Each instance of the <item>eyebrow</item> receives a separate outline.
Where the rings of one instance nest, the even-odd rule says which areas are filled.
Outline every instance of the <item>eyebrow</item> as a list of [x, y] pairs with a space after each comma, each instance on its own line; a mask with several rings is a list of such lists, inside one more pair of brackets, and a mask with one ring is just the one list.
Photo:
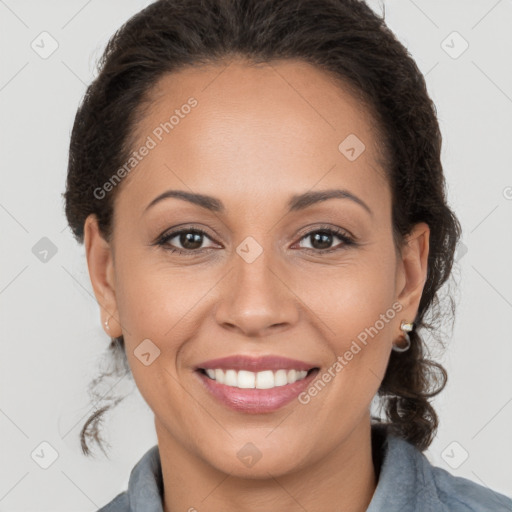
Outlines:
[[[292, 196], [288, 203], [289, 212], [302, 210], [316, 203], [334, 198], [350, 200], [361, 206], [373, 217], [373, 212], [365, 202], [361, 199], [347, 190], [343, 189], [329, 189], [331, 190], [312, 191]], [[215, 212], [224, 213], [226, 209], [222, 202], [218, 199], [211, 196], [179, 190], [167, 190], [152, 200], [145, 209], [144, 213], [160, 201], [170, 198], [175, 198], [187, 201], [208, 210]]]

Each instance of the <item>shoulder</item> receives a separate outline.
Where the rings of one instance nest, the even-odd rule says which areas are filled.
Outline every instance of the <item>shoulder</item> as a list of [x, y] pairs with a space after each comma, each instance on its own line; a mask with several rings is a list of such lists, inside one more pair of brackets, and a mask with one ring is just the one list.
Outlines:
[[403, 440], [399, 440], [403, 449], [409, 452], [410, 456], [416, 459], [418, 480], [420, 480], [425, 491], [424, 499], [431, 504], [432, 510], [445, 510], [451, 512], [486, 512], [490, 511], [497, 512], [512, 512], [512, 499], [506, 496], [466, 478], [454, 475], [442, 468], [432, 464], [424, 453], [411, 444]]
[[392, 435], [382, 427], [373, 427], [372, 431], [373, 449], [376, 453], [376, 460], [382, 459], [378, 483], [367, 512], [380, 512], [392, 510], [412, 510], [420, 512], [512, 512], [512, 498], [465, 478], [456, 476], [441, 468], [433, 465], [424, 453], [406, 440]]
[[455, 476], [442, 468], [432, 465], [426, 459], [426, 463], [429, 467], [428, 472], [434, 483], [439, 501], [446, 505], [450, 511], [471, 512], [486, 512], [491, 510], [497, 512], [512, 512], [512, 499], [496, 491], [490, 489], [466, 478]]
[[118, 494], [114, 499], [102, 507], [96, 512], [162, 512], [163, 482], [162, 477], [161, 464], [158, 446], [157, 444], [147, 451], [135, 465], [131, 471], [127, 490]]
[[130, 510], [128, 493], [125, 491], [116, 496], [112, 501], [100, 508], [97, 512], [129, 512]]

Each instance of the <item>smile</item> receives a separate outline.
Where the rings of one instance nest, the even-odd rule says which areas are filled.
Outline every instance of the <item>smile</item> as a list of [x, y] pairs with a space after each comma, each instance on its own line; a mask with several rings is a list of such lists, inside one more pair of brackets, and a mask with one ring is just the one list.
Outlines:
[[253, 372], [245, 370], [224, 369], [199, 369], [194, 373], [199, 376], [204, 389], [219, 402], [230, 409], [242, 412], [256, 414], [267, 413], [275, 411], [289, 403], [308, 387], [319, 372], [319, 368], [315, 367], [308, 371], [291, 369], [266, 370], [258, 372]]

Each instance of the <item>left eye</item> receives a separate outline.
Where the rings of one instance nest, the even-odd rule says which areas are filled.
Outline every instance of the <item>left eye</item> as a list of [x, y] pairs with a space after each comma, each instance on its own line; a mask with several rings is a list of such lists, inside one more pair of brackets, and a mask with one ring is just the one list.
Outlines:
[[318, 229], [320, 230], [311, 231], [302, 237], [301, 240], [309, 239], [315, 246], [311, 248], [305, 246], [305, 249], [326, 253], [338, 250], [340, 247], [340, 244], [334, 248], [330, 247], [332, 243], [333, 238], [337, 238], [343, 242], [341, 246], [345, 246], [352, 245], [354, 242], [352, 238], [340, 231], [331, 229]]
[[[201, 246], [203, 237], [211, 238], [204, 231], [196, 229], [186, 229], [165, 235], [158, 241], [158, 245], [168, 246], [167, 251], [183, 253], [190, 252], [202, 252], [197, 250]], [[182, 245], [183, 249], [173, 247], [169, 242], [175, 238], [178, 238], [179, 243]]]

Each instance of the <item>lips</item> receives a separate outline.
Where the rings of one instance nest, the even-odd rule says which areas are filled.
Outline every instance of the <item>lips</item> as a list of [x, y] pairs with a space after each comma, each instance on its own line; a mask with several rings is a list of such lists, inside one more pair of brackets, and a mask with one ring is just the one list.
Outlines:
[[196, 368], [197, 377], [207, 393], [225, 406], [239, 412], [255, 414], [269, 413], [277, 410], [294, 400], [303, 390], [307, 388], [316, 377], [319, 372], [319, 366], [314, 363], [278, 356], [271, 355], [255, 357], [243, 355], [236, 355], [202, 362]]
[[298, 360], [280, 356], [274, 356], [270, 355], [254, 357], [243, 355], [235, 355], [227, 357], [209, 360], [198, 364], [196, 369], [201, 370], [214, 369], [221, 369], [226, 370], [231, 369], [238, 370], [245, 370], [253, 372], [258, 372], [268, 370], [277, 370], [281, 369], [290, 370], [308, 371], [319, 366], [318, 364]]
[[313, 369], [307, 373], [306, 377], [291, 384], [284, 385], [270, 389], [243, 389], [226, 385], [210, 378], [200, 370], [196, 372], [203, 389], [207, 391], [209, 395], [228, 408], [243, 413], [257, 414], [270, 413], [278, 410], [291, 402], [299, 396], [312, 382], [318, 374], [319, 369]]

